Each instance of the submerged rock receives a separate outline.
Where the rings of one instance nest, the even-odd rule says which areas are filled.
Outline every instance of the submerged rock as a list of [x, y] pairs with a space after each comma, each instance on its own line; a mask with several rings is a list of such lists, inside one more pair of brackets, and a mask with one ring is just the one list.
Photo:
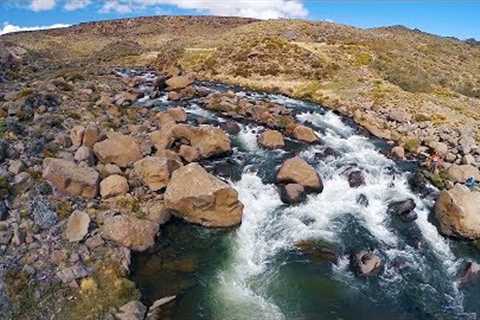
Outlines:
[[368, 207], [369, 206], [369, 202], [368, 198], [365, 194], [361, 194], [357, 197], [356, 201], [358, 204], [364, 207]]
[[238, 134], [241, 130], [241, 128], [236, 122], [232, 121], [227, 121], [220, 124], [221, 129], [228, 133], [229, 134], [234, 135]]
[[417, 219], [417, 215], [415, 211], [414, 211], [416, 207], [415, 201], [412, 199], [406, 199], [408, 200], [397, 201], [393, 202], [388, 205], [388, 213], [393, 215], [394, 214], [400, 217], [401, 220], [405, 222], [410, 222], [416, 219]]
[[379, 256], [375, 255], [372, 251], [363, 250], [355, 254], [351, 258], [352, 268], [357, 275], [361, 277], [366, 277], [373, 276], [379, 273], [382, 267], [382, 262]]
[[466, 187], [460, 184], [456, 184], [453, 188], [447, 191], [442, 191], [435, 205], [435, 215], [439, 223], [440, 230], [444, 235], [458, 237], [473, 240], [480, 239], [480, 192], [475, 191], [471, 191]]
[[243, 209], [243, 205], [238, 199], [238, 193], [231, 187], [210, 174], [197, 163], [192, 163], [178, 169], [173, 173], [165, 193], [165, 204], [167, 208], [174, 210], [174, 214], [190, 222], [210, 227], [227, 227], [237, 225], [241, 222]]
[[474, 262], [468, 262], [464, 269], [461, 273], [458, 281], [460, 287], [463, 287], [472, 283], [480, 278], [480, 266], [478, 263]]
[[297, 156], [287, 160], [282, 164], [277, 174], [277, 182], [282, 183], [294, 183], [299, 184], [306, 188], [308, 192], [309, 191], [320, 192], [323, 190], [323, 184], [320, 177], [313, 167], [304, 160]]
[[289, 204], [293, 204], [302, 202], [305, 198], [305, 189], [302, 185], [293, 183], [291, 183], [284, 185], [280, 186], [280, 194], [281, 200], [285, 203]]
[[303, 241], [295, 242], [295, 246], [301, 253], [306, 255], [310, 257], [314, 262], [323, 262], [327, 261], [332, 263], [336, 263], [338, 259], [336, 251], [329, 245], [321, 243], [311, 240], [301, 240]]
[[352, 188], [357, 188], [363, 185], [365, 185], [365, 178], [362, 171], [358, 170], [354, 170], [354, 171], [349, 172], [347, 177], [349, 184], [349, 186]]

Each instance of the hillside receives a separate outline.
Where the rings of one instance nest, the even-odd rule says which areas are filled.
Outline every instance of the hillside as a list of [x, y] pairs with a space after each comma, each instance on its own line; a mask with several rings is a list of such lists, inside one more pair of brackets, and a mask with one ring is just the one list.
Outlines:
[[[399, 26], [364, 30], [332, 23], [289, 20], [258, 21], [251, 19], [211, 17], [163, 17], [131, 19], [83, 24], [66, 29], [4, 35], [1, 40], [29, 50], [29, 54], [45, 64], [41, 69], [53, 67], [50, 61], [64, 61], [64, 66], [101, 64], [108, 65], [156, 65], [165, 71], [170, 63], [196, 73], [197, 77], [244, 85], [256, 89], [281, 92], [292, 96], [313, 100], [352, 117], [375, 134], [402, 143], [417, 139], [419, 145], [442, 135], [457, 137], [444, 142], [454, 148], [462, 133], [468, 132], [468, 139], [477, 134], [480, 108], [480, 47], [454, 39], [437, 36]], [[461, 133], [449, 129], [458, 127], [458, 123], [466, 130]]]

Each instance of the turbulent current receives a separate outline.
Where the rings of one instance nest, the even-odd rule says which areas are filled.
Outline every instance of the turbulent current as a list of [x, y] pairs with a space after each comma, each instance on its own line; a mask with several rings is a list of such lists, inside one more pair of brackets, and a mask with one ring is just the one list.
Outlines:
[[[236, 94], [255, 100], [269, 100], [290, 108], [298, 120], [313, 128], [322, 137], [319, 145], [306, 145], [287, 139], [286, 149], [272, 151], [259, 148], [256, 141], [257, 134], [262, 128], [253, 123], [243, 122], [239, 134], [231, 136], [234, 147], [232, 155], [227, 158], [208, 161], [203, 164], [211, 172], [230, 182], [238, 192], [245, 209], [241, 227], [227, 231], [206, 229], [176, 221], [167, 224], [160, 238], [157, 251], [136, 257], [134, 278], [148, 303], [167, 295], [178, 295], [166, 318], [177, 319], [239, 320], [264, 319], [476, 319], [480, 287], [459, 288], [456, 279], [465, 262], [479, 257], [469, 245], [447, 239], [439, 234], [431, 216], [434, 195], [423, 197], [412, 192], [408, 183], [409, 163], [397, 163], [382, 154], [383, 142], [368, 137], [349, 121], [317, 105], [276, 95], [258, 93], [206, 83], [197, 85], [212, 91], [234, 90]], [[324, 185], [323, 193], [309, 195], [304, 203], [292, 206], [282, 204], [275, 183], [275, 173], [281, 163], [296, 154], [314, 166], [322, 178]], [[383, 269], [376, 277], [356, 278], [350, 267], [350, 253], [370, 248], [383, 260]], [[409, 224], [387, 213], [389, 202], [414, 198], [418, 218]], [[207, 122], [218, 124], [227, 120], [202, 108], [198, 100], [182, 103], [192, 122], [200, 118]], [[298, 244], [310, 242], [333, 248], [339, 257], [335, 264], [299, 250]], [[365, 186], [350, 188], [345, 172], [354, 166], [365, 174]], [[156, 99], [144, 99], [138, 103], [163, 110], [173, 105], [161, 97]], [[358, 202], [359, 196], [368, 201], [367, 207]]]

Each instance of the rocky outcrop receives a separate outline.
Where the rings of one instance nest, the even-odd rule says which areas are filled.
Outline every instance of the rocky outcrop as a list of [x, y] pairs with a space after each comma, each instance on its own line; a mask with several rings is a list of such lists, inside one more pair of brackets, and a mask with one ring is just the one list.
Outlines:
[[76, 196], [80, 196], [88, 198], [93, 198], [97, 195], [98, 191], [99, 173], [93, 169], [88, 167], [80, 167], [73, 162], [61, 159], [50, 158], [46, 158], [43, 163], [43, 178], [47, 181], [60, 192]]
[[107, 198], [125, 194], [129, 191], [129, 187], [128, 182], [126, 178], [118, 174], [114, 174], [109, 176], [100, 182], [100, 193], [103, 198]]
[[111, 163], [115, 164], [121, 167], [126, 167], [130, 164], [142, 158], [142, 153], [139, 145], [135, 139], [131, 137], [117, 133], [110, 133], [106, 140], [94, 144], [93, 150], [100, 161], [106, 164]]
[[284, 138], [283, 140], [283, 136], [280, 131], [274, 130], [265, 130], [258, 138], [258, 143], [263, 147], [269, 149], [276, 149], [283, 148], [285, 145]]
[[447, 191], [442, 191], [436, 202], [435, 207], [435, 215], [439, 223], [440, 231], [447, 236], [451, 236], [474, 240], [480, 239], [480, 192], [471, 191], [463, 185], [457, 184], [455, 187]]
[[294, 183], [299, 184], [306, 188], [306, 190], [320, 192], [323, 190], [323, 185], [322, 181], [320, 177], [313, 167], [309, 165], [306, 161], [297, 156], [287, 160], [282, 164], [277, 174], [277, 182], [282, 183]]
[[136, 162], [135, 161], [134, 167], [133, 174], [138, 177], [142, 179], [143, 183], [147, 186], [153, 191], [157, 191], [162, 189], [166, 187], [170, 179], [171, 173], [175, 170], [182, 166], [182, 163], [176, 160], [170, 159], [166, 157], [150, 157], [150, 156]]
[[65, 237], [71, 242], [76, 242], [81, 241], [85, 237], [88, 232], [90, 222], [90, 218], [88, 214], [84, 212], [80, 211], [74, 211], [68, 219], [67, 226], [65, 232]]
[[144, 251], [154, 245], [156, 235], [159, 229], [159, 225], [151, 221], [137, 218], [132, 216], [122, 215], [117, 215], [106, 218], [101, 229], [103, 239], [110, 240], [135, 251]]
[[173, 173], [165, 193], [165, 204], [167, 208], [174, 210], [174, 214], [190, 222], [210, 227], [227, 227], [238, 225], [241, 221], [243, 209], [243, 205], [238, 199], [238, 194], [232, 187], [211, 175], [197, 163], [192, 163], [177, 170]]

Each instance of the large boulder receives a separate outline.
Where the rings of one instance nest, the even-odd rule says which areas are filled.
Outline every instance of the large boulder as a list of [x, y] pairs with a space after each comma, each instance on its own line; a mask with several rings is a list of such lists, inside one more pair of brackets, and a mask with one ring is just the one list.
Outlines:
[[471, 165], [454, 165], [456, 164], [452, 165], [448, 168], [447, 173], [448, 177], [455, 182], [462, 183], [464, 183], [469, 177], [473, 177], [477, 180], [480, 180], [480, 173], [479, 169]]
[[287, 160], [282, 164], [277, 174], [277, 182], [282, 183], [295, 183], [301, 185], [310, 191], [321, 192], [323, 189], [323, 185], [322, 181], [320, 177], [313, 167], [304, 160], [297, 156]]
[[121, 245], [136, 251], [144, 251], [154, 245], [156, 235], [159, 229], [159, 224], [148, 220], [140, 219], [132, 216], [122, 215], [114, 215], [116, 216], [107, 217], [104, 221], [102, 228], [102, 236], [104, 239], [113, 241], [118, 243]]
[[52, 186], [56, 188], [59, 192], [69, 194], [75, 196], [80, 196], [88, 198], [93, 198], [97, 195], [98, 191], [99, 173], [92, 168], [88, 167], [81, 167], [74, 163], [74, 162], [61, 159], [50, 158], [46, 158], [43, 163], [43, 178], [47, 180]]
[[231, 150], [231, 143], [229, 137], [222, 129], [211, 126], [192, 127], [187, 125], [178, 125], [173, 128], [172, 134], [176, 141], [182, 139], [188, 140], [191, 146], [198, 149], [201, 156], [205, 158], [230, 152]]
[[185, 76], [176, 76], [172, 77], [165, 82], [167, 86], [167, 90], [179, 90], [185, 88], [193, 83], [194, 78], [188, 75], [183, 75]]
[[121, 167], [126, 167], [130, 164], [142, 158], [142, 153], [139, 145], [135, 139], [131, 137], [117, 133], [110, 133], [107, 139], [103, 141], [94, 144], [93, 148], [96, 155], [102, 163], [113, 163]]
[[170, 179], [171, 173], [175, 170], [182, 166], [182, 163], [176, 160], [165, 157], [153, 157], [149, 156], [138, 161], [134, 163], [134, 175], [142, 179], [143, 183], [147, 186], [153, 191], [157, 191], [162, 189], [166, 187]]
[[258, 143], [265, 148], [270, 149], [275, 149], [282, 148], [286, 145], [285, 144], [283, 136], [279, 131], [275, 130], [265, 130], [258, 138]]
[[474, 240], [480, 239], [480, 192], [475, 191], [471, 191], [466, 187], [460, 184], [456, 184], [453, 188], [447, 191], [442, 191], [435, 205], [435, 214], [440, 226], [441, 232], [447, 236], [451, 236]]
[[241, 222], [243, 209], [243, 205], [238, 199], [238, 193], [231, 187], [210, 174], [197, 163], [192, 163], [178, 169], [173, 173], [165, 193], [165, 204], [167, 208], [174, 210], [174, 214], [190, 222], [210, 227], [227, 227], [237, 225]]

